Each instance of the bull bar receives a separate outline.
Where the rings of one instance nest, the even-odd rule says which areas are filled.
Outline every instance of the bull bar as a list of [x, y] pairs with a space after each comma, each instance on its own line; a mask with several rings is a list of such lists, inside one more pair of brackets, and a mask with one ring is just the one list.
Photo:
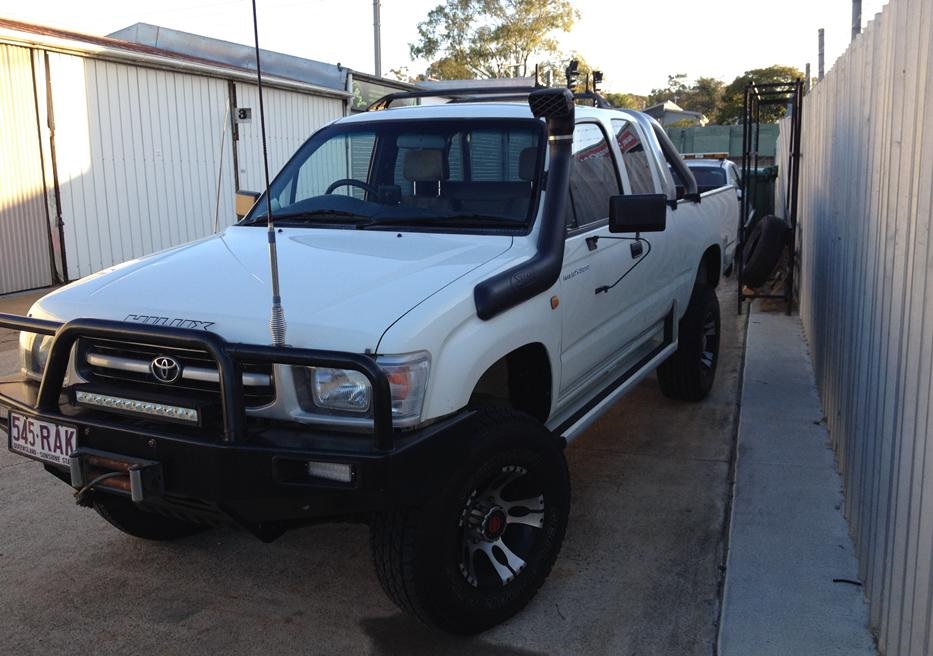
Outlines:
[[[226, 443], [243, 442], [246, 432], [246, 416], [242, 393], [242, 364], [271, 364], [357, 370], [369, 380], [373, 395], [373, 449], [379, 453], [393, 449], [393, 428], [391, 412], [391, 395], [387, 377], [371, 356], [334, 351], [237, 343], [231, 343], [214, 333], [189, 329], [109, 320], [79, 318], [64, 323], [0, 313], [0, 328], [29, 332], [54, 337], [35, 406], [31, 407], [20, 400], [0, 394], [0, 401], [20, 410], [38, 412], [47, 418], [70, 422], [74, 419], [61, 413], [59, 404], [72, 348], [77, 340], [82, 337], [129, 341], [140, 341], [157, 346], [197, 349], [203, 349], [215, 360], [218, 372], [223, 424], [222, 441]], [[106, 427], [120, 429], [118, 422]]]

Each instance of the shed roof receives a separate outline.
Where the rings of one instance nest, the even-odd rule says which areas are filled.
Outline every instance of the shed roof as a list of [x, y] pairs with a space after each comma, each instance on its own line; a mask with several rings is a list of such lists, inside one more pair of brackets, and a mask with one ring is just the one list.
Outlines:
[[[37, 47], [53, 51], [160, 68], [220, 76], [242, 81], [255, 80], [255, 67], [249, 68], [225, 61], [209, 58], [195, 52], [174, 52], [149, 44], [132, 42], [109, 36], [97, 36], [56, 28], [0, 18], [0, 42], [29, 47]], [[329, 87], [272, 73], [267, 80], [272, 86], [300, 89], [340, 98], [349, 96], [344, 87]]]
[[[256, 71], [254, 47], [145, 23], [137, 23], [107, 35], [107, 39], [117, 40], [137, 46], [147, 47], [162, 52], [169, 52], [179, 56], [220, 63], [251, 71]], [[260, 49], [260, 60], [264, 74], [296, 80], [313, 85], [343, 91], [346, 87], [347, 69], [337, 64], [330, 64], [267, 50]]]

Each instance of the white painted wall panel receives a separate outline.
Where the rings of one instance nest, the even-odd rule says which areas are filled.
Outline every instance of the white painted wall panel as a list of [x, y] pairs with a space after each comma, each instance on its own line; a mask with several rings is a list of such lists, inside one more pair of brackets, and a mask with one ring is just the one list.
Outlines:
[[927, 0], [892, 0], [804, 101], [800, 213], [801, 278], [800, 303], [825, 412], [845, 484], [846, 512], [855, 539], [871, 615], [882, 653], [915, 656], [933, 653], [933, 397], [933, 256], [930, 239], [933, 206], [933, 4]]
[[52, 53], [49, 61], [56, 126], [57, 159], [69, 276], [76, 279], [112, 265], [211, 234], [222, 156], [224, 164], [220, 182], [220, 225], [230, 225], [235, 219], [233, 204], [232, 149], [229, 135], [221, 148], [228, 102], [226, 81], [217, 79]]
[[0, 112], [3, 122], [0, 132], [0, 294], [45, 286], [52, 282], [49, 236], [38, 123], [33, 82], [31, 52], [28, 48], [0, 45]]
[[[274, 177], [300, 146], [314, 131], [344, 115], [344, 104], [342, 100], [264, 87], [263, 94], [265, 108], [270, 180]], [[237, 106], [252, 108], [252, 118], [249, 123], [239, 123], [238, 160], [240, 190], [262, 191], [265, 187], [262, 156], [262, 147], [259, 114], [258, 90], [255, 85], [236, 83]]]

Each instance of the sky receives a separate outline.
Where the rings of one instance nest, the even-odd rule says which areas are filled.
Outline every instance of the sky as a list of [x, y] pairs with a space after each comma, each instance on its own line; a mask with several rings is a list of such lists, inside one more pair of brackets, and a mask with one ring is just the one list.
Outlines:
[[[852, 0], [664, 0], [649, 2], [626, 0], [571, 0], [581, 15], [571, 32], [559, 37], [565, 52], [578, 51], [591, 66], [604, 72], [603, 90], [643, 94], [666, 85], [668, 75], [685, 73], [691, 81], [698, 77], [715, 77], [728, 83], [746, 70], [778, 64], [795, 66], [802, 70], [809, 61], [814, 78], [817, 73], [817, 29], [826, 29], [826, 71], [850, 42]], [[35, 23], [103, 36], [139, 21], [245, 44], [254, 42], [250, 0], [38, 0], [0, 0], [0, 17]], [[260, 47], [372, 73], [374, 68], [372, 0], [257, 0]], [[381, 0], [382, 74], [403, 66], [415, 74], [425, 69], [427, 63], [410, 61], [408, 45], [417, 38], [416, 26], [440, 0]], [[886, 4], [887, 0], [862, 0], [862, 27]]]

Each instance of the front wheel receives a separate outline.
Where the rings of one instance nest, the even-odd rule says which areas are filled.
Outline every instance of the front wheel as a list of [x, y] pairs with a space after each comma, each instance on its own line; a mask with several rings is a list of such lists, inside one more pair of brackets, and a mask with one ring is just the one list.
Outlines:
[[549, 573], [557, 557], [565, 533], [570, 503], [569, 475], [563, 453], [553, 435], [538, 422], [525, 415], [502, 407], [482, 409], [468, 421], [474, 447], [469, 458], [422, 508], [396, 508], [378, 516], [371, 527], [371, 545], [377, 575], [385, 592], [400, 608], [441, 629], [458, 634], [474, 634], [490, 628], [514, 615], [530, 601]]
[[720, 312], [718, 300], [714, 289], [704, 284], [698, 284], [694, 289], [687, 310], [679, 324], [679, 345], [677, 351], [662, 364], [657, 371], [661, 391], [668, 397], [676, 400], [699, 401], [705, 398], [713, 385], [718, 361], [720, 338]]

